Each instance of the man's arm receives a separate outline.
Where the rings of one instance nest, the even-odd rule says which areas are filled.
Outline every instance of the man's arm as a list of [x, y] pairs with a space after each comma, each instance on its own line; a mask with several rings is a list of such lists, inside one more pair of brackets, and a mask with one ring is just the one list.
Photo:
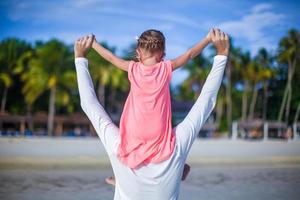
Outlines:
[[[187, 119], [192, 123], [195, 128], [195, 134], [198, 134], [201, 128], [211, 113], [216, 103], [217, 95], [222, 81], [223, 75], [227, 60], [227, 56], [222, 55], [218, 55], [214, 57], [214, 60], [212, 68], [205, 82], [201, 91], [200, 95], [192, 108], [188, 114], [186, 118]], [[196, 135], [194, 135], [195, 139]]]
[[[82, 57], [77, 57], [79, 58], [75, 58], [75, 63], [77, 78], [78, 87], [80, 99], [80, 103], [83, 110], [90, 120], [94, 126], [96, 130], [99, 123], [100, 114], [104, 112], [106, 116], [106, 113], [104, 109], [98, 100], [95, 92], [94, 87], [88, 68], [88, 61], [87, 59]], [[109, 117], [108, 116], [104, 118], [110, 122], [111, 121]]]
[[88, 68], [88, 60], [85, 58], [88, 50], [91, 46], [92, 38], [90, 35], [89, 37], [85, 37], [78, 40], [77, 41], [74, 47], [75, 59], [75, 63], [77, 78], [79, 93], [81, 106], [83, 110], [88, 117], [91, 122], [96, 130], [96, 131], [100, 138], [104, 138], [99, 134], [103, 134], [100, 130], [100, 122], [111, 123], [111, 120], [107, 114], [104, 109], [100, 104], [95, 93], [94, 87]]
[[116, 56], [111, 52], [107, 49], [102, 46], [95, 40], [94, 41], [92, 45], [93, 49], [106, 60], [111, 63], [118, 68], [124, 70], [124, 71], [128, 71], [128, 66], [130, 61], [127, 61]]
[[213, 66], [207, 78], [203, 87], [200, 95], [192, 108], [185, 119], [183, 124], [185, 124], [189, 127], [193, 127], [192, 135], [190, 135], [192, 142], [196, 138], [201, 128], [211, 113], [216, 103], [217, 95], [221, 84], [224, 71], [226, 64], [229, 51], [229, 41], [228, 36], [221, 31], [217, 30], [213, 35], [212, 40], [217, 50], [217, 54], [214, 58]]
[[207, 36], [206, 38], [205, 38], [194, 46], [186, 51], [185, 53], [175, 59], [171, 60], [172, 65], [173, 69], [174, 70], [182, 66], [188, 62], [191, 59], [198, 55], [211, 41], [211, 32], [214, 30], [211, 30]]

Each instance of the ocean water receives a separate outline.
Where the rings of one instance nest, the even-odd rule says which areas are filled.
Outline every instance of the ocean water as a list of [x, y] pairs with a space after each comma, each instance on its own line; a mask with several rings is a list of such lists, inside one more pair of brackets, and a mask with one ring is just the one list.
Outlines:
[[[221, 200], [225, 199], [236, 200], [264, 200], [268, 199], [277, 200], [300, 200], [300, 165], [253, 165], [249, 166], [229, 165], [215, 165], [195, 166], [191, 165], [191, 171], [186, 181], [182, 182], [181, 187], [180, 199], [185, 200], [206, 200], [210, 199], [215, 200]], [[27, 169], [23, 170], [19, 169], [11, 170], [8, 169], [0, 171], [0, 200], [29, 200], [33, 199], [40, 200], [61, 200], [102, 200], [113, 199], [114, 188], [106, 184], [104, 178], [112, 175], [111, 169], [74, 169], [70, 170], [66, 169], [39, 169], [33, 170]]]

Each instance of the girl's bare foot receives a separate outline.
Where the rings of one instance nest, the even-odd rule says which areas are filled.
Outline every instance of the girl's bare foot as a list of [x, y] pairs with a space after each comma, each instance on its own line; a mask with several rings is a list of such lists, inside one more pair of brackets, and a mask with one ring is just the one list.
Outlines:
[[115, 186], [116, 182], [115, 184], [115, 178], [113, 177], [109, 177], [105, 179], [106, 183], [110, 185]]
[[190, 166], [187, 164], [185, 164], [184, 167], [182, 178], [181, 180], [184, 181], [188, 175], [190, 171]]

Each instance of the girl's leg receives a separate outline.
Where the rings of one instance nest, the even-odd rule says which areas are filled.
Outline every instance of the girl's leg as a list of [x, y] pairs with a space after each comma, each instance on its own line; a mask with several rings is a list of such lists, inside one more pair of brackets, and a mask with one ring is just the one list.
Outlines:
[[186, 165], [185, 163], [183, 173], [181, 180], [184, 181], [187, 177], [190, 171], [190, 167], [187, 163]]
[[110, 185], [115, 186], [116, 185], [116, 181], [114, 177], [109, 177], [105, 179], [106, 183]]

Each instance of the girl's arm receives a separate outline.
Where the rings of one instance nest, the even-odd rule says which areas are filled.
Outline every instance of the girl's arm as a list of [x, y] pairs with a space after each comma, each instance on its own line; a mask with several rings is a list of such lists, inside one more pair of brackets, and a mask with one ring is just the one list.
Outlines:
[[111, 52], [102, 46], [95, 40], [94, 41], [92, 45], [92, 48], [100, 55], [106, 60], [116, 66], [116, 67], [125, 71], [128, 71], [128, 66], [130, 61], [127, 61], [116, 56]]
[[173, 69], [174, 70], [182, 66], [188, 62], [191, 59], [198, 55], [211, 41], [211, 40], [210, 36], [211, 32], [207, 35], [208, 36], [194, 46], [186, 51], [185, 53], [178, 57], [172, 60], [171, 61]]

